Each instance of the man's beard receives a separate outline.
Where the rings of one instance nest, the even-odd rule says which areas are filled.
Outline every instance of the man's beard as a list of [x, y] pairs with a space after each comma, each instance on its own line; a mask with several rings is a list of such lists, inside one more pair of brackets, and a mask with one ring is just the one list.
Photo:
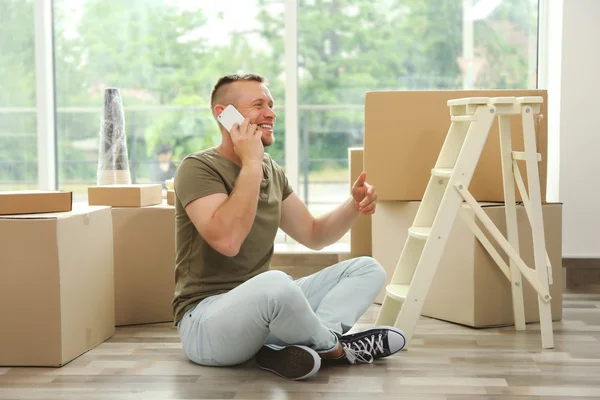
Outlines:
[[268, 147], [274, 144], [275, 140], [275, 138], [273, 134], [272, 134], [268, 136], [270, 137], [264, 138], [266, 137], [261, 137], [261, 141], [264, 147]]

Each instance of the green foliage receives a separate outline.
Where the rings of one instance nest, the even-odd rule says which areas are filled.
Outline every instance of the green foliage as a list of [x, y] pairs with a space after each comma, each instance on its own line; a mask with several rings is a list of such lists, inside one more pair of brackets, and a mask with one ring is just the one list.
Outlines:
[[173, 100], [173, 104], [182, 107], [172, 112], [161, 113], [156, 121], [150, 125], [144, 135], [148, 149], [148, 156], [152, 156], [155, 150], [160, 144], [167, 143], [172, 145], [174, 160], [179, 161], [189, 153], [200, 149], [204, 149], [219, 144], [221, 137], [220, 132], [210, 111], [208, 103], [201, 109], [189, 109], [204, 102], [195, 95], [183, 95]]
[[2, 11], [0, 15], [0, 47], [0, 109], [7, 107], [24, 109], [17, 111], [0, 111], [0, 181], [23, 182], [35, 182], [37, 178], [37, 125], [36, 121], [37, 115], [33, 109], [36, 105], [35, 84], [34, 34], [32, 28], [34, 23], [33, 6], [33, 0], [4, 0], [2, 4]]
[[[215, 22], [208, 4], [182, 11], [172, 0], [88, 0], [77, 2], [55, 0], [55, 59], [59, 168], [61, 182], [94, 180], [104, 87], [118, 87], [122, 93], [130, 152], [141, 178], [155, 157], [155, 148], [162, 143], [172, 144], [176, 161], [188, 154], [220, 143], [220, 133], [208, 105], [212, 84], [223, 74], [242, 71], [261, 73], [269, 79], [278, 117], [275, 129], [276, 143], [266, 150], [279, 162], [284, 163], [285, 115], [281, 107], [285, 100], [284, 30], [283, 5], [271, 0], [257, 0], [257, 29], [252, 32], [234, 34], [215, 42], [221, 35], [206, 31], [209, 22]], [[301, 165], [314, 170], [331, 164], [322, 160], [308, 164], [307, 159], [340, 159], [338, 167], [344, 167], [348, 146], [362, 145], [364, 125], [363, 105], [365, 92], [370, 90], [451, 89], [462, 87], [462, 74], [459, 61], [462, 56], [462, 0], [298, 0], [298, 78], [300, 146], [308, 135], [309, 148], [300, 148]], [[537, 28], [537, 5], [529, 0], [505, 0], [484, 20], [474, 22], [474, 53], [484, 63], [475, 85], [482, 88], [523, 88], [536, 86], [529, 73], [528, 38]], [[0, 34], [7, 39], [0, 41], [0, 107], [35, 107], [35, 75], [32, 0], [3, 0], [3, 12], [0, 18]], [[35, 180], [36, 133], [35, 113], [0, 113], [0, 163], [0, 180]], [[24, 162], [22, 169], [4, 167], [12, 161]], [[222, 13], [217, 22], [225, 26], [231, 23]], [[327, 110], [316, 106], [334, 106]]]

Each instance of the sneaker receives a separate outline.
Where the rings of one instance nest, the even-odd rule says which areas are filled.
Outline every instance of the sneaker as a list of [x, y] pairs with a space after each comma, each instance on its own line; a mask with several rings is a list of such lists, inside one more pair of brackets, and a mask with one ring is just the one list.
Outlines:
[[299, 380], [308, 378], [316, 374], [320, 368], [321, 364], [321, 360], [316, 351], [307, 347], [299, 345], [280, 346], [272, 345], [264, 345], [254, 357], [259, 368], [273, 372], [285, 378], [293, 380]]
[[345, 357], [350, 364], [363, 363], [371, 363], [376, 359], [390, 356], [403, 349], [406, 343], [406, 339], [404, 333], [398, 328], [386, 326], [379, 326], [365, 331], [341, 336], [339, 340], [344, 350]]

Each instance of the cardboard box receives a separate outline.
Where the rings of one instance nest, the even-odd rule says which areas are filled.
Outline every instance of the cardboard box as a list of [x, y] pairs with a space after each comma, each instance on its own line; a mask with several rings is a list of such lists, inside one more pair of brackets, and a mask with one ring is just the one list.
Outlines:
[[175, 288], [174, 276], [175, 260], [175, 219], [174, 207], [166, 205], [137, 208], [112, 208], [114, 239], [115, 288], [115, 317], [117, 326], [148, 323], [168, 322], [173, 320], [172, 302]]
[[167, 190], [167, 204], [170, 205], [174, 206], [175, 204], [175, 194], [174, 190]]
[[67, 212], [72, 210], [72, 192], [68, 191], [23, 190], [25, 191], [8, 191], [0, 192], [0, 215], [30, 214], [56, 212]]
[[0, 258], [0, 314], [2, 321], [0, 332], [0, 366], [62, 366], [111, 337], [115, 331], [112, 221], [110, 207], [84, 207], [67, 213], [42, 214], [0, 217], [0, 242], [2, 246]]
[[[452, 230], [436, 274], [429, 291], [422, 315], [428, 316], [473, 327], [484, 327], [513, 325], [514, 321], [510, 283], [459, 215]], [[379, 261], [388, 273], [388, 284], [391, 279], [408, 234], [407, 230], [411, 226], [420, 202], [383, 201], [379, 203], [377, 212], [373, 215], [373, 257]], [[543, 205], [543, 210], [547, 251], [551, 262], [554, 280], [550, 288], [552, 314], [553, 320], [561, 320], [562, 313], [562, 205], [557, 203]], [[517, 215], [519, 230], [520, 254], [526, 264], [533, 268], [533, 251], [531, 237], [531, 229], [523, 206], [517, 206]], [[526, 322], [539, 322], [537, 294], [527, 280], [523, 278]], [[482, 205], [486, 213], [498, 227], [506, 237], [505, 208], [503, 204]], [[478, 224], [490, 239], [508, 264], [508, 258], [477, 219]], [[377, 302], [382, 302], [384, 291], [381, 292]], [[474, 217], [471, 209], [468, 213]]]
[[162, 186], [159, 184], [131, 184], [129, 185], [118, 185], [96, 186], [88, 188], [88, 201], [89, 205], [100, 205], [116, 207], [141, 207], [162, 204]]
[[[353, 258], [360, 256], [371, 256], [372, 252], [371, 235], [371, 215], [361, 215], [352, 226], [350, 230], [350, 252], [349, 257]], [[363, 148], [348, 148], [349, 170], [349, 181], [350, 189], [363, 171]], [[367, 175], [367, 181], [369, 181], [369, 177]]]
[[[451, 91], [376, 91], [366, 93], [365, 110], [365, 167], [370, 183], [376, 187], [379, 200], [421, 201], [450, 126], [450, 115], [447, 100], [465, 97], [537, 96], [542, 96], [544, 100], [536, 125], [537, 150], [543, 157], [538, 165], [542, 200], [546, 201], [547, 161], [547, 111], [548, 99], [546, 90], [455, 90]], [[479, 201], [503, 202], [504, 198], [498, 127], [497, 117], [490, 132], [469, 187], [472, 194]], [[522, 130], [522, 124], [520, 116], [511, 116], [512, 147], [514, 151], [524, 151]], [[527, 185], [525, 161], [519, 161], [520, 170]], [[517, 192], [517, 200], [521, 198]]]

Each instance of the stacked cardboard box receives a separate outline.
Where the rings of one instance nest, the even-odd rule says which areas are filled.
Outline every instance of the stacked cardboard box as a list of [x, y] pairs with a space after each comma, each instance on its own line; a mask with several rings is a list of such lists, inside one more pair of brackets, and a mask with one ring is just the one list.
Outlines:
[[[376, 189], [379, 197], [377, 210], [371, 219], [372, 256], [382, 263], [390, 281], [411, 225], [450, 126], [448, 99], [468, 97], [541, 96], [544, 100], [540, 114], [536, 116], [536, 145], [541, 157], [539, 168], [542, 200], [546, 198], [547, 142], [547, 92], [542, 90], [476, 90], [472, 91], [384, 91], [366, 93], [364, 164], [368, 180]], [[457, 218], [423, 310], [424, 315], [476, 327], [513, 324], [513, 310], [510, 293], [510, 283], [464, 223]], [[502, 232], [505, 212], [498, 126], [497, 120], [492, 126], [469, 189], [479, 203], [496, 202], [484, 208]], [[561, 251], [562, 209], [561, 204], [543, 204], [546, 242], [552, 265], [554, 282], [551, 287], [553, 319], [560, 319], [562, 315]], [[518, 208], [520, 250], [525, 262], [532, 267], [530, 228], [523, 207]], [[529, 284], [524, 283], [526, 316], [528, 322], [538, 321], [536, 296]], [[521, 116], [511, 117], [512, 147], [516, 152], [524, 149]], [[380, 304], [384, 297], [384, 289], [376, 300]]]
[[[395, 91], [367, 92], [365, 104], [365, 119], [364, 156], [365, 168], [370, 181], [377, 189], [380, 200], [420, 201], [423, 197], [424, 192], [450, 126], [450, 116], [447, 101], [451, 99], [468, 97], [539, 96], [543, 97], [540, 114], [536, 117], [536, 133], [537, 149], [542, 157], [539, 167], [542, 200], [546, 198], [547, 154], [547, 90], [482, 90], [480, 91]], [[469, 189], [477, 201], [504, 202], [498, 124], [497, 119], [492, 126]], [[524, 151], [521, 116], [511, 116], [512, 148], [516, 151]]]
[[[114, 289], [112, 221], [110, 207], [83, 207], [71, 209], [71, 193], [57, 192], [53, 194], [35, 191], [8, 195], [10, 199], [4, 197], [6, 207], [1, 213], [18, 208], [18, 213], [0, 215], [0, 314], [2, 321], [0, 332], [0, 366], [61, 366], [106, 340], [114, 334]], [[47, 213], [39, 213], [40, 209], [46, 209]], [[10, 206], [10, 201], [18, 201]]]
[[46, 213], [71, 211], [72, 207], [72, 192], [66, 191], [25, 190], [21, 191], [4, 191], [0, 192], [0, 215], [32, 214], [37, 213]]
[[[422, 314], [427, 316], [475, 327], [501, 326], [514, 324], [510, 281], [506, 277], [460, 216], [456, 220], [443, 253], [437, 272], [429, 291]], [[388, 273], [387, 283], [389, 283], [408, 235], [408, 229], [412, 224], [420, 202], [392, 201], [384, 201], [379, 204], [377, 212], [373, 216], [373, 255], [382, 265]], [[552, 318], [559, 321], [562, 317], [562, 204], [543, 204], [543, 211], [546, 245], [552, 268], [553, 283], [550, 287]], [[517, 208], [518, 231], [520, 256], [528, 266], [533, 267], [534, 263], [531, 230], [524, 207], [520, 204]], [[539, 322], [537, 294], [528, 281], [523, 277], [523, 286], [526, 318], [526, 322]], [[482, 208], [502, 233], [506, 235], [505, 205], [501, 203], [483, 203]], [[508, 264], [509, 260], [490, 235], [487, 236]], [[468, 207], [464, 206], [483, 231], [487, 232]], [[380, 293], [377, 302], [382, 303], [385, 290]]]
[[174, 207], [166, 204], [144, 207], [112, 207], [114, 243], [115, 285], [115, 317], [117, 326], [148, 323], [168, 322], [173, 320], [172, 303], [175, 286], [174, 278], [175, 256], [175, 218]]
[[115, 185], [89, 188], [89, 205], [73, 207], [71, 192], [55, 191], [0, 192], [0, 313], [4, 325], [0, 333], [0, 366], [61, 366], [111, 337], [118, 325], [172, 321], [172, 301], [174, 289], [175, 240], [174, 207], [162, 203], [161, 185]]
[[160, 184], [124, 184], [122, 185], [116, 185], [94, 186], [88, 188], [88, 201], [89, 205], [103, 205], [115, 207], [140, 207], [160, 204], [162, 201], [162, 188]]
[[172, 303], [175, 286], [174, 278], [175, 256], [175, 219], [173, 206], [162, 203], [162, 186], [158, 184], [133, 184], [90, 187], [88, 191], [90, 204], [102, 204], [112, 206], [115, 280], [115, 322], [117, 326], [125, 325], [168, 322], [173, 320]]

